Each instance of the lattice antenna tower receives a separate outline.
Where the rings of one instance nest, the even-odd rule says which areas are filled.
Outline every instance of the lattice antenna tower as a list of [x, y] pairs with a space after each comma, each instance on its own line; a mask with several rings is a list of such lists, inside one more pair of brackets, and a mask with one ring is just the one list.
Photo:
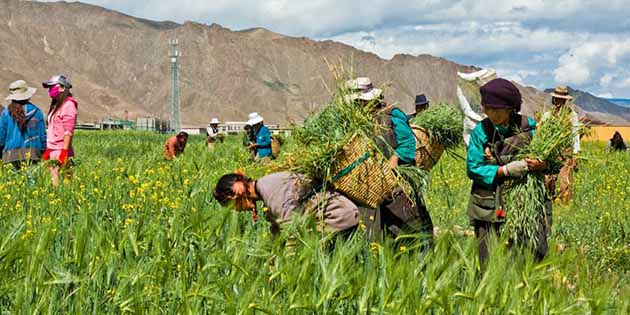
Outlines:
[[171, 114], [170, 125], [173, 130], [177, 132], [181, 129], [181, 105], [180, 100], [179, 77], [179, 64], [181, 56], [181, 53], [178, 48], [178, 39], [170, 39], [169, 42], [169, 55], [171, 66]]

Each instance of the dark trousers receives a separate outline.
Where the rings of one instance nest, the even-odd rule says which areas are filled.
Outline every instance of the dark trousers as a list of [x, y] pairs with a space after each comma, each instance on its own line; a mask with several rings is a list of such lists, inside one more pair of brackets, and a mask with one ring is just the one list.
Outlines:
[[378, 209], [360, 208], [363, 217], [362, 221], [366, 223], [367, 234], [369, 241], [379, 241], [384, 236], [395, 238], [399, 235], [420, 233], [423, 244], [422, 249], [425, 250], [432, 248], [433, 244], [433, 223], [421, 196], [414, 196], [415, 202], [402, 193], [398, 193], [391, 197], [387, 198]]
[[[548, 248], [547, 238], [551, 229], [552, 219], [551, 210], [552, 204], [550, 200], [545, 200], [545, 215], [542, 214], [538, 216], [536, 224], [536, 230], [534, 236], [536, 241], [533, 250], [534, 256], [537, 261], [542, 261], [547, 254]], [[498, 238], [500, 235], [501, 226], [505, 223], [501, 222], [492, 223], [484, 221], [474, 220], [473, 224], [478, 245], [479, 262], [483, 269], [489, 256], [488, 243], [489, 239], [493, 235]], [[530, 241], [523, 236], [519, 238], [518, 243], [525, 244]], [[514, 240], [509, 240], [510, 244], [514, 242]]]

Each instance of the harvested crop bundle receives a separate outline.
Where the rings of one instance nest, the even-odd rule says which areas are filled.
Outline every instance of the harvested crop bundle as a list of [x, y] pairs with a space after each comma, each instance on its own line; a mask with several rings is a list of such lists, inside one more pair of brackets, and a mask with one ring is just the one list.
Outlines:
[[462, 134], [463, 130], [462, 121], [462, 116], [460, 112], [454, 108], [446, 104], [441, 104], [437, 105], [433, 105], [426, 110], [418, 114], [411, 122], [412, 124], [423, 128], [429, 133], [430, 137], [442, 144], [448, 149], [459, 146], [462, 142]]
[[[537, 219], [546, 215], [545, 208], [546, 191], [543, 173], [529, 173], [523, 178], [514, 180], [508, 184], [503, 194], [506, 207], [507, 219], [504, 231], [515, 243], [531, 242], [536, 245], [537, 239], [535, 234], [536, 230]], [[574, 133], [572, 129], [572, 113], [570, 109], [562, 108], [549, 117], [538, 124], [534, 135], [529, 145], [520, 151], [517, 159], [529, 158], [544, 161], [548, 164], [548, 169], [558, 169], [564, 159], [569, 158], [572, 153], [571, 149], [574, 138]]]
[[377, 107], [381, 102], [377, 99], [358, 106], [349, 95], [356, 92], [349, 89], [347, 81], [351, 76], [339, 68], [333, 68], [332, 72], [337, 85], [336, 91], [331, 102], [322, 107], [320, 111], [307, 118], [302, 126], [296, 127], [293, 132], [294, 144], [286, 156], [286, 166], [291, 171], [303, 174], [325, 185], [331, 185], [358, 203], [371, 207], [376, 207], [399, 186], [407, 193], [411, 193], [418, 185], [409, 183], [399, 174], [390, 168], [384, 151], [382, 138], [378, 136], [385, 127], [377, 122], [376, 116], [378, 112]]
[[462, 144], [462, 140], [463, 127], [461, 123], [462, 117], [460, 112], [446, 104], [441, 104], [430, 107], [412, 119], [412, 127], [417, 140], [416, 164], [426, 170], [430, 170], [438, 161], [445, 149], [450, 150]]

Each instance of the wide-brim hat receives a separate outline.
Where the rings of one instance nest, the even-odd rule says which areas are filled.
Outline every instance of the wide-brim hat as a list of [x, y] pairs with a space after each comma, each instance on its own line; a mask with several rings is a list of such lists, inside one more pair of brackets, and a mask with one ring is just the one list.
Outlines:
[[255, 125], [264, 121], [263, 117], [261, 116], [256, 112], [252, 113], [251, 112], [248, 116], [248, 120], [246, 124], [251, 126]]
[[383, 94], [383, 90], [374, 87], [369, 77], [358, 77], [358, 78], [351, 80], [346, 81], [346, 86], [352, 93], [346, 96], [348, 100], [354, 101], [357, 100], [371, 101], [378, 98]]
[[210, 122], [210, 124], [218, 124], [221, 122], [217, 119], [219, 118], [212, 118]]
[[568, 100], [572, 100], [573, 99], [571, 95], [569, 95], [569, 91], [567, 86], [557, 86], [552, 93], [550, 93], [551, 96], [557, 98]]
[[10, 84], [9, 89], [9, 95], [4, 99], [11, 101], [21, 101], [30, 99], [35, 93], [37, 89], [29, 86], [27, 84], [24, 80], [19, 80]]

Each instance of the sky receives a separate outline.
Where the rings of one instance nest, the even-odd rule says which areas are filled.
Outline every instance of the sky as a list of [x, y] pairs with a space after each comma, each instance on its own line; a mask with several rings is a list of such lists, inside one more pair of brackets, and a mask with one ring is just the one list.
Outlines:
[[345, 43], [388, 59], [397, 54], [431, 54], [463, 64], [496, 69], [500, 76], [542, 89], [559, 85], [568, 85], [604, 97], [630, 98], [630, 0], [522, 0], [508, 1], [486, 0], [370, 0], [356, 1], [340, 0], [137, 0], [84, 0], [84, 2], [116, 10], [134, 16], [154, 20], [168, 20], [177, 22], [192, 21], [208, 24], [216, 23], [234, 30], [263, 27], [275, 32], [291, 36], [303, 36], [318, 40], [330, 39]]

